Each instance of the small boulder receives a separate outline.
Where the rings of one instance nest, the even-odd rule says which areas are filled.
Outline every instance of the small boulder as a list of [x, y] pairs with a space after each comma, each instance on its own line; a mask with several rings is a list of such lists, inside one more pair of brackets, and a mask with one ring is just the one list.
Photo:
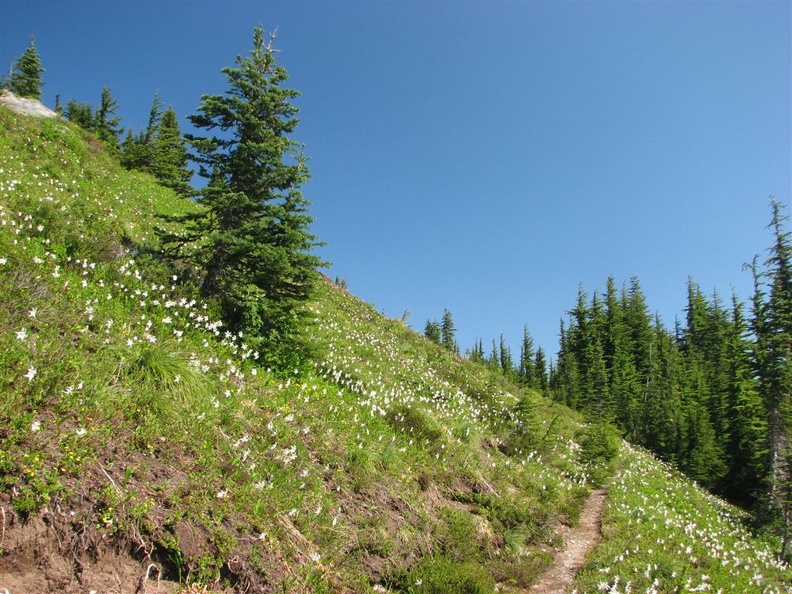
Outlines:
[[7, 90], [0, 90], [0, 103], [11, 110], [21, 114], [39, 117], [54, 118], [58, 117], [56, 112], [48, 108], [37, 100], [28, 98], [20, 97]]

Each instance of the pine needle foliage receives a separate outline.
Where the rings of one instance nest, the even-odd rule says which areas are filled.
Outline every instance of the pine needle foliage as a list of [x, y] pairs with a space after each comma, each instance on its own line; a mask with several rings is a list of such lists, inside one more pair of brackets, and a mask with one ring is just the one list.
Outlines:
[[2, 86], [19, 96], [39, 100], [41, 99], [43, 82], [42, 77], [44, 70], [41, 64], [41, 60], [35, 44], [35, 38], [31, 35], [29, 46], [22, 56], [13, 64], [9, 76], [4, 80]]
[[267, 339], [270, 345], [293, 342], [299, 326], [299, 307], [309, 296], [321, 259], [309, 251], [319, 244], [308, 229], [313, 219], [308, 212], [308, 203], [300, 189], [310, 176], [300, 144], [288, 138], [297, 126], [297, 108], [291, 103], [300, 93], [283, 86], [289, 78], [285, 68], [276, 63], [276, 51], [273, 46], [274, 34], [266, 42], [263, 27], [254, 29], [252, 52], [246, 57], [238, 56], [235, 67], [222, 68], [230, 87], [224, 95], [204, 95], [197, 113], [189, 117], [195, 129], [218, 133], [204, 136], [186, 135], [200, 174], [208, 183], [199, 193], [198, 201], [204, 210], [186, 221], [191, 232], [170, 242], [183, 246], [193, 243], [192, 258], [202, 271], [202, 296], [218, 300], [225, 321], [233, 330]]

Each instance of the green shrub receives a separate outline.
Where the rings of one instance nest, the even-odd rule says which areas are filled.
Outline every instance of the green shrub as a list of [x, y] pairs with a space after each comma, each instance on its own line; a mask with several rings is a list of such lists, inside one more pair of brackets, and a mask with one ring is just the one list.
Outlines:
[[418, 439], [426, 440], [430, 443], [436, 443], [442, 438], [443, 432], [437, 422], [421, 409], [405, 404], [398, 404], [389, 410], [386, 417], [387, 422], [393, 427]]
[[457, 562], [445, 556], [438, 556], [425, 558], [414, 568], [399, 580], [396, 585], [401, 589], [416, 594], [490, 594], [495, 592], [495, 581], [488, 571], [480, 565], [472, 562]]
[[579, 437], [579, 441], [581, 446], [580, 459], [585, 464], [598, 464], [602, 463], [606, 464], [612, 462], [616, 457], [620, 450], [620, 438], [615, 428], [606, 423], [595, 423], [583, 430]]
[[441, 517], [446, 523], [440, 530], [440, 539], [444, 553], [449, 558], [457, 562], [472, 561], [480, 557], [480, 549], [477, 529], [472, 515], [468, 512], [447, 508], [442, 510]]

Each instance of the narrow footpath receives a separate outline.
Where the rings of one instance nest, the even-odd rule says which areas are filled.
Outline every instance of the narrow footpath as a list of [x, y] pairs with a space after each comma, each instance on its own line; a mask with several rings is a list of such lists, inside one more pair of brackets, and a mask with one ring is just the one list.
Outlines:
[[606, 495], [606, 490], [596, 490], [591, 493], [582, 510], [579, 523], [575, 528], [564, 527], [559, 530], [559, 535], [563, 538], [564, 548], [555, 558], [554, 565], [543, 574], [539, 581], [528, 590], [528, 594], [562, 594], [568, 591], [572, 582], [583, 563], [586, 555], [599, 541], [601, 534], [601, 517]]

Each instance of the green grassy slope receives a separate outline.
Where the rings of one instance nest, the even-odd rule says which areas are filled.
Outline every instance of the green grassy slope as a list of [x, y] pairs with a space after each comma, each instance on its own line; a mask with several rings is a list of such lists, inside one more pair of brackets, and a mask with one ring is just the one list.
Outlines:
[[753, 537], [745, 525], [749, 519], [745, 513], [706, 492], [694, 483], [643, 451], [626, 446], [622, 450], [621, 469], [613, 479], [602, 519], [603, 539], [579, 573], [575, 584], [578, 592], [638, 592], [652, 594], [671, 592], [771, 593], [792, 592], [792, 572], [789, 567], [776, 561], [780, 543]]
[[[169, 269], [156, 258], [158, 216], [196, 208], [144, 176], [124, 171], [91, 139], [67, 123], [18, 116], [0, 107], [0, 482], [0, 587], [13, 592], [162, 591], [311, 592], [488, 592], [526, 589], [550, 562], [558, 522], [575, 523], [582, 500], [602, 470], [585, 463], [584, 428], [579, 416], [451, 354], [322, 278], [309, 309], [315, 321], [305, 332], [317, 351], [310, 370], [268, 370], [242, 337], [226, 333], [208, 305], [199, 300], [189, 271]], [[588, 571], [596, 573], [609, 561], [607, 538]], [[790, 573], [776, 567], [765, 572], [770, 584], [780, 584]], [[684, 567], [684, 551], [674, 549], [669, 556]], [[613, 504], [609, 512], [617, 525], [623, 508]], [[581, 592], [599, 588], [582, 576]], [[684, 483], [670, 476], [665, 490]]]

